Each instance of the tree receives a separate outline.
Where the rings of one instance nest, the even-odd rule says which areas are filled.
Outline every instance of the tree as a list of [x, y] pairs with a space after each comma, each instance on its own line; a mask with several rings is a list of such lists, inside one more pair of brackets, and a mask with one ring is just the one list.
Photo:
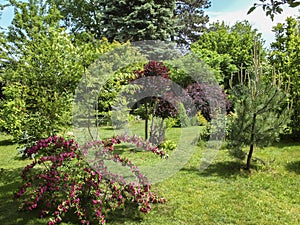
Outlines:
[[229, 88], [229, 82], [233, 75], [233, 82], [236, 83], [238, 82], [237, 76], [239, 71], [245, 72], [246, 69], [250, 68], [253, 64], [252, 55], [254, 44], [254, 40], [257, 40], [257, 44], [260, 49], [261, 54], [263, 54], [262, 47], [263, 40], [262, 40], [260, 32], [259, 34], [255, 28], [254, 30], [248, 21], [244, 21], [242, 22], [238, 22], [230, 27], [223, 22], [221, 23], [218, 22], [210, 24], [208, 31], [201, 35], [198, 41], [192, 44], [191, 50], [205, 62], [214, 70], [216, 78], [220, 84], [224, 85], [225, 90]]
[[217, 102], [222, 111], [225, 112], [229, 113], [231, 109], [231, 104], [227, 98], [227, 97], [224, 92], [221, 88], [220, 86], [207, 83], [194, 83], [189, 85], [186, 89], [186, 90], [188, 94], [193, 100], [196, 108], [199, 113], [200, 111], [207, 121], [211, 121], [211, 120], [214, 116], [214, 108], [216, 108], [216, 102]]
[[282, 133], [288, 122], [291, 113], [290, 104], [285, 105], [288, 92], [288, 88], [282, 84], [281, 77], [277, 78], [274, 76], [272, 82], [264, 80], [263, 76], [265, 76], [268, 71], [264, 71], [255, 52], [254, 55], [254, 63], [253, 70], [246, 74], [240, 77], [241, 84], [236, 86], [233, 90], [237, 100], [234, 103], [235, 115], [230, 124], [230, 131], [228, 139], [230, 152], [233, 156], [243, 159], [245, 154], [242, 148], [249, 145], [249, 151], [247, 157], [246, 169], [250, 170], [252, 155], [256, 146], [263, 147], [270, 144], [278, 138], [280, 133]]
[[292, 130], [292, 136], [298, 141], [300, 137], [300, 76], [299, 78], [300, 70], [300, 21], [292, 17], [288, 17], [285, 23], [280, 23], [276, 25], [273, 29], [275, 36], [276, 40], [271, 44], [271, 52], [269, 56], [269, 60], [275, 67], [277, 71], [282, 79], [283, 84], [290, 83], [290, 101], [293, 102], [294, 109], [294, 113], [292, 117], [292, 122], [290, 126]]
[[34, 140], [49, 136], [71, 125], [71, 111], [73, 95], [78, 83], [84, 72], [84, 68], [98, 55], [103, 51], [108, 48], [104, 42], [102, 50], [97, 47], [101, 44], [93, 44], [77, 40], [60, 27], [60, 16], [59, 12], [54, 5], [50, 5], [44, 1], [34, 0], [27, 2], [20, 2], [10, 1], [11, 5], [15, 8], [15, 14], [8, 33], [5, 37], [6, 41], [9, 60], [5, 65], [2, 77], [4, 84], [3, 90], [4, 98], [1, 102], [0, 119], [0, 125], [4, 130], [13, 135], [17, 141], [22, 141], [23, 136], [27, 136], [30, 140]]
[[[100, 94], [99, 92], [98, 103], [98, 110], [101, 121], [100, 123], [107, 123], [111, 118], [111, 112], [113, 109], [114, 102], [124, 87], [129, 84], [130, 80], [134, 79], [136, 76], [134, 73], [134, 71], [140, 70], [144, 67], [143, 62], [139, 63], [135, 63], [124, 67], [120, 69], [110, 76], [103, 86], [102, 86]], [[125, 123], [124, 119], [121, 119], [124, 121], [120, 121], [120, 124]], [[117, 118], [114, 118], [115, 122], [117, 122]], [[117, 61], [116, 56], [114, 59]]]
[[3, 77], [3, 73], [5, 68], [5, 64], [8, 63], [9, 58], [8, 55], [7, 48], [7, 44], [5, 39], [5, 35], [4, 33], [0, 31], [0, 101], [2, 100], [4, 96], [3, 95], [3, 88], [4, 84]]
[[[160, 96], [163, 92], [165, 96], [169, 94], [168, 99], [172, 99], [172, 92], [169, 90], [170, 86], [170, 74], [168, 68], [161, 62], [151, 61], [145, 65], [143, 70], [135, 71], [136, 77], [134, 80], [137, 80], [140, 87], [135, 94], [137, 100], [144, 92], [148, 95], [146, 97], [137, 102], [139, 106], [140, 104], [144, 105], [145, 111], [145, 139], [148, 139], [148, 121], [151, 114], [152, 118], [150, 134], [150, 140], [152, 143], [159, 144], [163, 139], [164, 133], [162, 128], [164, 119], [170, 116], [175, 116], [177, 112], [175, 107], [167, 100]], [[162, 118], [162, 121], [158, 132], [154, 127], [154, 117], [156, 116]], [[153, 97], [153, 93], [158, 94]], [[147, 78], [145, 80], [142, 78]]]
[[300, 1], [296, 0], [279, 0], [281, 1], [272, 0], [268, 1], [264, 0], [258, 0], [262, 3], [254, 3], [254, 4], [249, 10], [247, 14], [249, 14], [253, 12], [256, 8], [261, 7], [262, 7], [265, 12], [266, 12], [266, 16], [270, 16], [270, 17], [273, 21], [275, 14], [281, 14], [283, 11], [282, 7], [283, 5], [287, 5], [290, 7], [295, 8], [299, 6], [300, 5]]
[[176, 42], [180, 45], [186, 46], [190, 46], [190, 44], [198, 40], [200, 36], [206, 28], [204, 24], [208, 23], [209, 17], [206, 15], [204, 15], [204, 9], [209, 8], [210, 6], [210, 1], [206, 0], [185, 0], [181, 1], [176, 1], [176, 8], [175, 13], [177, 20], [178, 24], [177, 26], [175, 38]]
[[4, 99], [1, 103], [0, 120], [0, 124], [7, 132], [12, 134], [19, 142], [25, 134], [34, 139], [44, 137], [52, 134], [61, 128], [70, 125], [70, 103], [71, 95], [75, 88], [77, 83], [81, 76], [83, 71], [82, 67], [79, 62], [79, 53], [76, 48], [72, 43], [71, 39], [63, 30], [58, 28], [59, 24], [59, 12], [54, 8], [48, 7], [44, 8], [37, 0], [32, 0], [27, 3], [10, 2], [15, 8], [15, 15], [11, 26], [7, 35], [7, 40], [9, 47], [8, 51], [16, 56], [16, 59], [11, 58], [11, 63], [6, 65], [3, 75], [3, 79], [5, 83], [3, 90], [4, 95]]
[[162, 1], [156, 0], [140, 0], [136, 1], [122, 0], [124, 1], [114, 0], [87, 1], [77, 0], [61, 1], [55, 0], [56, 3], [61, 12], [64, 17], [63, 21], [66, 26], [71, 29], [73, 33], [78, 33], [84, 31], [88, 31], [95, 35], [96, 38], [100, 39], [106, 37], [111, 42], [115, 40], [123, 42], [128, 40], [132, 41], [149, 40], [166, 40], [174, 35], [174, 31], [175, 21], [174, 17], [175, 1], [171, 0]]
[[95, 1], [70, 0], [66, 1], [53, 0], [56, 4], [63, 16], [64, 26], [69, 27], [74, 34], [84, 31], [88, 31], [94, 34], [96, 38], [106, 37], [110, 41], [114, 40], [123, 41], [132, 40], [130, 41], [149, 40], [167, 40], [174, 39], [179, 45], [189, 46], [192, 42], [196, 41], [205, 28], [204, 26], [208, 21], [208, 16], [204, 16], [204, 9], [210, 6], [209, 0], [185, 0], [181, 1], [169, 0], [165, 1], [151, 0], [142, 0], [134, 1], [125, 0], [121, 1], [115, 0], [109, 1], [105, 0]]

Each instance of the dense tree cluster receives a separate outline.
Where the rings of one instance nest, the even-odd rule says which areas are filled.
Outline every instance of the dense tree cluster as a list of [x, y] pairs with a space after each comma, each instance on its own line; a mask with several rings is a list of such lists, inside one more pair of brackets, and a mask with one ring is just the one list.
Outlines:
[[238, 83], [237, 77], [239, 72], [244, 72], [253, 65], [252, 55], [254, 46], [254, 40], [255, 40], [260, 49], [261, 54], [263, 55], [262, 47], [263, 41], [260, 33], [255, 29], [252, 26], [247, 20], [242, 22], [238, 22], [231, 26], [226, 25], [224, 22], [217, 22], [210, 25], [208, 31], [204, 32], [204, 34], [199, 37], [198, 41], [194, 42], [191, 47], [192, 51], [204, 61], [214, 70], [216, 78], [220, 84], [224, 85], [225, 89], [229, 89], [229, 82], [232, 76], [234, 77], [233, 83]]
[[[280, 81], [283, 87], [288, 87], [285, 100], [279, 103], [275, 111], [291, 105], [294, 111], [290, 124], [284, 128], [295, 138], [299, 138], [299, 72], [300, 32], [298, 19], [290, 18], [274, 27], [276, 39], [269, 50], [264, 49], [261, 34], [246, 21], [238, 22], [231, 27], [220, 21], [207, 26], [208, 20], [204, 10], [210, 6], [210, 1], [206, 0], [161, 1], [155, 0], [140, 0], [136, 1], [122, 0], [84, 0], [40, 0], [18, 1], [10, 0], [8, 5], [14, 7], [15, 12], [13, 20], [7, 31], [0, 33], [0, 106], [0, 130], [13, 135], [20, 143], [24, 137], [34, 140], [51, 135], [60, 130], [68, 128], [71, 122], [71, 105], [77, 85], [82, 76], [90, 76], [87, 68], [95, 62], [98, 57], [120, 46], [131, 45], [128, 41], [134, 42], [145, 40], [175, 41], [179, 45], [190, 48], [194, 60], [203, 60], [202, 64], [197, 67], [186, 65], [181, 67], [170, 62], [163, 63], [159, 60], [148, 62], [133, 63], [117, 70], [107, 81], [98, 97], [97, 112], [95, 116], [111, 116], [113, 102], [124, 87], [134, 80], [149, 77], [159, 77], [176, 83], [189, 93], [201, 115], [210, 121], [212, 114], [209, 110], [211, 99], [207, 99], [206, 93], [218, 92], [223, 99], [214, 99], [220, 103], [224, 100], [227, 112], [231, 106], [239, 112], [238, 107], [250, 107], [250, 114], [258, 107], [255, 100], [249, 95], [254, 91], [245, 84], [254, 82], [258, 78], [250, 74], [258, 74], [254, 54], [261, 65], [262, 74], [259, 80], [261, 84], [256, 88], [267, 87], [272, 83]], [[143, 117], [148, 119], [150, 110], [153, 117], [159, 117], [163, 120], [178, 113], [177, 108], [162, 98], [153, 96], [138, 103], [144, 105]], [[296, 1], [270, 1], [260, 0], [261, 4], [256, 3], [250, 12], [260, 5], [272, 19], [275, 13], [282, 13], [282, 6], [298, 7], [300, 3]], [[216, 88], [203, 82], [197, 82], [189, 74], [207, 79], [207, 70], [222, 88]], [[240, 97], [231, 92], [231, 87], [239, 87], [242, 81], [245, 88]], [[154, 47], [145, 53], [156, 55], [162, 50]], [[261, 99], [264, 103], [269, 102], [267, 92]], [[116, 54], [109, 56], [122, 62], [122, 58]], [[247, 104], [241, 105], [239, 98], [244, 99]], [[243, 120], [248, 121], [250, 117], [240, 115]], [[172, 58], [167, 52], [161, 57]], [[227, 102], [226, 95], [232, 101], [232, 105]], [[272, 75], [272, 70], [276, 75]]]
[[152, 40], [174, 40], [183, 45], [188, 45], [192, 42], [196, 41], [205, 28], [205, 24], [208, 22], [208, 18], [203, 9], [210, 7], [210, 2], [206, 0], [186, 0], [182, 1], [168, 0], [163, 1], [155, 0], [124, 1], [114, 0], [110, 1], [106, 0], [94, 1], [70, 0], [68, 1], [54, 1], [61, 12], [65, 26], [71, 28], [73, 33], [79, 33], [83, 31], [88, 31], [94, 34], [96, 38], [106, 37], [110, 41], [116, 40], [121, 42], [129, 40], [131, 41]]

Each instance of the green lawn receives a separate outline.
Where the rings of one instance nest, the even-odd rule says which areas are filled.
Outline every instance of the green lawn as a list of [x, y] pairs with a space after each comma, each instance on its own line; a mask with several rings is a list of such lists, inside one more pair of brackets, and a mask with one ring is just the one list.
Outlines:
[[[202, 172], [198, 170], [201, 157], [202, 148], [197, 148], [191, 159], [178, 173], [153, 186], [153, 190], [166, 198], [168, 203], [153, 206], [152, 211], [148, 215], [135, 214], [122, 210], [115, 213], [108, 218], [108, 224], [144, 224], [151, 225], [172, 224], [176, 225], [183, 224], [207, 225], [212, 224], [269, 224], [289, 224], [293, 225], [300, 224], [300, 143], [282, 143], [267, 148], [255, 151], [253, 156], [264, 160], [265, 166], [258, 159], [250, 174], [240, 169], [242, 164], [227, 156], [226, 150], [220, 150], [213, 164], [209, 168]], [[16, 153], [16, 146], [11, 143], [9, 137], [0, 134], [0, 194], [1, 198], [0, 211], [0, 224], [7, 225], [24, 224], [37, 225], [46, 224], [46, 220], [36, 219], [34, 213], [17, 212], [17, 206], [11, 197], [20, 184], [20, 173], [23, 167], [28, 164], [31, 160], [20, 160]], [[145, 153], [122, 153], [136, 158], [138, 154], [146, 161], [152, 157]], [[176, 138], [176, 129], [171, 129], [168, 134], [169, 139]], [[62, 224], [76, 224], [70, 222]]]

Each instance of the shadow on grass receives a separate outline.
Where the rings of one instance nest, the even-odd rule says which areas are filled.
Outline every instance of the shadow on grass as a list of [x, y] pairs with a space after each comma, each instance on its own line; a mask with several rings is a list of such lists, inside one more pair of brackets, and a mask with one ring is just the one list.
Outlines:
[[285, 166], [288, 171], [298, 173], [296, 174], [300, 174], [300, 161], [293, 161], [288, 163], [287, 162], [286, 166]]
[[14, 225], [35, 224], [40, 225], [45, 224], [45, 220], [43, 221], [36, 219], [38, 215], [34, 212], [26, 213], [28, 212], [20, 212], [18, 209], [18, 204], [15, 198], [14, 200], [14, 195], [18, 190], [21, 185], [21, 180], [20, 176], [23, 168], [10, 169], [6, 169], [0, 168], [0, 197], [1, 201], [0, 208], [0, 224], [10, 225]]
[[140, 222], [143, 220], [142, 213], [138, 210], [137, 206], [133, 205], [133, 203], [128, 203], [125, 207], [124, 209], [118, 209], [113, 212], [109, 213], [106, 217], [106, 220], [109, 225], [111, 223], [122, 224], [130, 222]]
[[123, 143], [121, 144], [116, 144], [114, 147], [114, 154], [118, 154], [121, 155], [126, 152], [134, 153], [146, 151], [141, 148], [139, 148], [132, 144], [127, 143]]
[[115, 129], [112, 127], [100, 127], [100, 129], [106, 130], [110, 130], [113, 131]]
[[14, 143], [13, 144], [13, 139], [3, 139], [5, 140], [0, 140], [0, 146], [4, 146], [13, 145]]
[[300, 145], [300, 141], [297, 141], [288, 139], [286, 140], [281, 140], [280, 142], [276, 142], [271, 145], [271, 146], [280, 148], [291, 147], [296, 147]]
[[245, 166], [244, 163], [240, 162], [231, 161], [227, 161], [223, 162], [217, 162], [210, 165], [209, 166], [209, 167], [202, 171], [198, 170], [200, 169], [195, 167], [191, 168], [184, 168], [180, 170], [182, 171], [195, 172], [199, 174], [201, 176], [217, 176], [225, 178], [227, 178], [248, 177], [250, 173], [249, 172], [244, 170], [243, 167]]

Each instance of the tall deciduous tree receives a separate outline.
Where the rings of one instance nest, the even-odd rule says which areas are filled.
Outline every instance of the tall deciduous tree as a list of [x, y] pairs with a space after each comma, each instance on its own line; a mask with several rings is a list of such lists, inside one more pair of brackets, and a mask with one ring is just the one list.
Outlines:
[[163, 1], [155, 0], [139, 0], [135, 1], [123, 0], [99, 0], [95, 1], [79, 0], [73, 0], [59, 1], [57, 0], [56, 3], [63, 15], [65, 24], [68, 27], [75, 33], [83, 31], [88, 31], [94, 34], [96, 38], [106, 37], [110, 41], [116, 40], [123, 42], [129, 40], [133, 41], [148, 40], [166, 40], [171, 38], [174, 34], [175, 20], [174, 16], [175, 4], [175, 0], [167, 0]]
[[262, 47], [262, 41], [261, 34], [256, 31], [246, 20], [242, 22], [238, 22], [230, 27], [223, 22], [211, 23], [208, 31], [201, 35], [198, 41], [192, 44], [191, 48], [194, 53], [200, 57], [200, 59], [204, 61], [213, 69], [220, 84], [223, 84], [225, 89], [229, 88], [229, 82], [233, 74], [234, 76], [234, 83], [238, 82], [237, 76], [239, 71], [245, 72], [246, 69], [253, 65], [252, 55], [254, 46], [254, 40], [257, 40], [257, 44], [263, 54]]
[[294, 109], [294, 114], [292, 118], [291, 129], [292, 127], [293, 137], [299, 141], [300, 135], [300, 71], [300, 21], [292, 17], [288, 17], [285, 23], [280, 23], [276, 25], [273, 29], [275, 36], [276, 40], [271, 44], [270, 62], [274, 65], [277, 70], [282, 78], [284, 83], [290, 82], [290, 100], [293, 101]]
[[[96, 55], [102, 53], [99, 49], [90, 43], [80, 44], [60, 26], [60, 12], [56, 9], [55, 5], [48, 4], [46, 1], [34, 0], [27, 2], [18, 2], [11, 0], [10, 2], [15, 10], [15, 14], [7, 35], [5, 36], [9, 60], [4, 69], [2, 77], [4, 84], [3, 93], [5, 99], [1, 101], [0, 120], [0, 127], [12, 135], [19, 141], [26, 134], [34, 140], [40, 138], [48, 136], [70, 125], [71, 121], [71, 110], [73, 94], [84, 72], [84, 68]], [[105, 44], [103, 49], [107, 49]]]
[[82, 67], [79, 62], [79, 52], [73, 44], [70, 38], [63, 29], [59, 29], [59, 11], [49, 5], [44, 5], [41, 1], [35, 0], [31, 0], [28, 2], [19, 2], [11, 1], [12, 6], [15, 8], [15, 15], [7, 35], [8, 51], [15, 56], [6, 67], [3, 74], [4, 88], [4, 99], [1, 103], [0, 120], [0, 126], [19, 140], [25, 134], [34, 138], [40, 138], [50, 135], [61, 128], [70, 124], [70, 98], [83, 71]]
[[206, 29], [205, 25], [209, 22], [209, 17], [205, 14], [204, 9], [209, 8], [210, 6], [210, 1], [206, 0], [184, 0], [180, 1], [176, 1], [176, 8], [175, 12], [178, 24], [175, 37], [176, 42], [181, 45], [189, 46], [193, 42], [197, 41], [202, 33]]

